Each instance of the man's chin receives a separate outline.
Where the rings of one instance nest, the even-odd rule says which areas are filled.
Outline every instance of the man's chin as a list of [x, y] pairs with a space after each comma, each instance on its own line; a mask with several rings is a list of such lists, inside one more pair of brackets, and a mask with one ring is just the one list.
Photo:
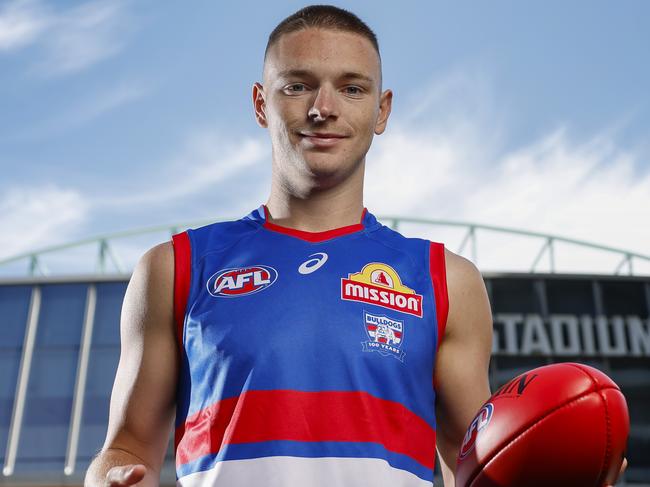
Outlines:
[[322, 187], [326, 186], [329, 187], [344, 179], [349, 171], [345, 171], [343, 166], [339, 164], [308, 164], [311, 179], [316, 187]]
[[303, 152], [296, 158], [294, 168], [297, 169], [290, 177], [292, 193], [305, 197], [312, 192], [327, 190], [338, 185], [352, 176], [359, 168], [359, 164], [352, 163], [348, 160], [343, 160], [339, 157], [333, 154], [323, 154], [305, 153]]
[[318, 179], [325, 178], [327, 179], [336, 176], [337, 174], [350, 172], [352, 168], [349, 161], [341, 160], [341, 158], [333, 154], [309, 154], [304, 157], [305, 164], [311, 174]]
[[339, 185], [352, 177], [353, 169], [348, 167], [346, 171], [340, 167], [328, 168], [330, 167], [319, 167], [312, 170], [311, 175], [311, 183], [312, 191], [321, 191], [328, 190]]

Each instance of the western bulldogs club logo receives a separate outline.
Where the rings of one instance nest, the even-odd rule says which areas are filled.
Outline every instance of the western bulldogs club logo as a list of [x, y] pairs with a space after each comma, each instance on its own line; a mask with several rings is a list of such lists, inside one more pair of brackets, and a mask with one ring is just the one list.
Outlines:
[[493, 415], [494, 407], [491, 403], [487, 403], [478, 413], [470, 425], [467, 431], [462, 444], [460, 452], [459, 459], [465, 458], [473, 449], [478, 436], [488, 425]]
[[385, 356], [389, 355], [403, 362], [405, 354], [401, 349], [404, 335], [404, 322], [390, 318], [384, 315], [374, 315], [364, 311], [364, 325], [369, 340], [361, 342], [365, 353], [375, 351]]
[[262, 265], [257, 265], [248, 267], [223, 269], [212, 275], [208, 280], [206, 284], [207, 289], [210, 294], [215, 297], [225, 297], [230, 298], [248, 295], [261, 291], [271, 286], [276, 280], [278, 276], [278, 272], [273, 267]]

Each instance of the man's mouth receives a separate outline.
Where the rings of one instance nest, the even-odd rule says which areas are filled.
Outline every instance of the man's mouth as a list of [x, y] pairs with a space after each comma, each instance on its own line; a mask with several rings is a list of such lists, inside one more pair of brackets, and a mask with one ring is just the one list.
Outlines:
[[303, 131], [305, 132], [300, 132], [301, 135], [310, 137], [327, 138], [344, 138], [345, 136], [346, 135], [336, 133], [322, 132], [317, 132]]
[[301, 139], [309, 144], [318, 147], [330, 147], [335, 145], [347, 136], [338, 133], [322, 132], [317, 132], [305, 131], [300, 133], [303, 139]]

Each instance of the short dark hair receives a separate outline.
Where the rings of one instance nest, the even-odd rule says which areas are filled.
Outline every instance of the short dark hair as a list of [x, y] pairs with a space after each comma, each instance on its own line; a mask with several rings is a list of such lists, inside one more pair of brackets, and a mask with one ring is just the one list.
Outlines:
[[365, 23], [356, 15], [344, 9], [330, 5], [310, 5], [299, 10], [281, 21], [271, 33], [269, 37], [265, 51], [264, 60], [266, 60], [269, 50], [278, 40], [282, 35], [310, 28], [321, 28], [355, 33], [361, 35], [370, 41], [377, 53], [381, 63], [381, 58], [377, 38], [375, 34], [366, 23]]

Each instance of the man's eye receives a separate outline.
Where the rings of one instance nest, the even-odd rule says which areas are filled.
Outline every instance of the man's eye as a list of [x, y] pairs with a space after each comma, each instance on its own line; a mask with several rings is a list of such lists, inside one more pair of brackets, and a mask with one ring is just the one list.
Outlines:
[[345, 88], [348, 94], [350, 94], [357, 95], [362, 93], [362, 91], [360, 87], [354, 86], [349, 86]]
[[303, 92], [305, 88], [306, 87], [302, 84], [294, 84], [287, 86], [286, 90], [290, 92], [298, 93], [299, 92]]

